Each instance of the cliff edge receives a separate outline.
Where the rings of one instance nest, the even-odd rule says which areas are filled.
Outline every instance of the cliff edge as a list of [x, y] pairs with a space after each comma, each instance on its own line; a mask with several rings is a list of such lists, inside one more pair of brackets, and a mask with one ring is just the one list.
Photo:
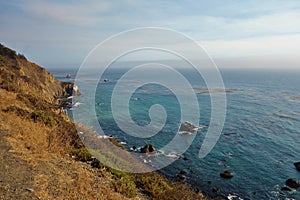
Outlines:
[[123, 199], [205, 199], [204, 195], [199, 192], [192, 191], [188, 185], [169, 181], [156, 173], [152, 173], [140, 175], [125, 173], [108, 168], [92, 157], [82, 144], [74, 124], [66, 115], [60, 112], [60, 104], [56, 99], [69, 96], [72, 83], [63, 83], [54, 78], [54, 76], [41, 67], [27, 60], [26, 57], [0, 44], [0, 172], [0, 199], [110, 199], [114, 200]]

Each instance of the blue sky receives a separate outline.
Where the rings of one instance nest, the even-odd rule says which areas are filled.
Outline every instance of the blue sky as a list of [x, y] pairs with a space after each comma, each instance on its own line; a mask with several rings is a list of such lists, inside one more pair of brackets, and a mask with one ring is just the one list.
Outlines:
[[46, 67], [57, 66], [62, 66], [70, 64], [80, 64], [91, 49], [100, 42], [114, 34], [133, 28], [152, 26], [174, 29], [191, 37], [205, 48], [210, 56], [214, 59], [219, 66], [230, 67], [300, 67], [300, 59], [298, 55], [300, 51], [300, 1], [272, 1], [216, 0], [208, 1], [190, 0], [180, 1], [176, 0], [172, 1], [163, 0], [143, 1], [125, 0], [117, 1], [73, 1], [50, 1], [14, 0], [8, 1], [0, 0], [0, 42], [24, 54], [31, 60]]

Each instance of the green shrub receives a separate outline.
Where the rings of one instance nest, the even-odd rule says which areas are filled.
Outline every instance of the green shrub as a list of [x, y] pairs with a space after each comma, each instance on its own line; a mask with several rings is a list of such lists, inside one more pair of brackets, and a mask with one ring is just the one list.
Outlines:
[[94, 158], [91, 163], [91, 166], [94, 168], [99, 168], [97, 169], [104, 168], [104, 166], [98, 159]]
[[71, 153], [76, 157], [76, 159], [83, 162], [92, 161], [92, 156], [91, 154], [86, 148], [82, 147], [83, 148], [73, 149]]
[[48, 102], [45, 101], [40, 98], [37, 94], [29, 93], [20, 93], [17, 95], [17, 99], [24, 102], [26, 105], [35, 109], [45, 110], [51, 107]]
[[137, 187], [141, 189], [147, 194], [150, 196], [155, 197], [159, 197], [160, 195], [169, 191], [173, 189], [172, 188], [167, 182], [164, 178], [157, 174], [144, 174], [146, 175], [141, 175], [136, 177], [136, 183]]
[[31, 117], [34, 121], [35, 122], [40, 121], [44, 123], [45, 125], [49, 126], [53, 126], [55, 122], [55, 120], [53, 116], [49, 113], [44, 112], [46, 111], [39, 110], [38, 111], [32, 112]]
[[116, 192], [120, 193], [125, 196], [129, 198], [132, 198], [136, 196], [137, 194], [137, 189], [134, 181], [131, 176], [126, 175], [116, 180], [112, 183], [114, 188]]

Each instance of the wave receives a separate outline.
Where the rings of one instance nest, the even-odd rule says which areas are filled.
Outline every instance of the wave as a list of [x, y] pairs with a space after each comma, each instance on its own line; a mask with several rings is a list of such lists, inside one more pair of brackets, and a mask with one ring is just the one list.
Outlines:
[[228, 194], [227, 198], [229, 199], [227, 200], [244, 200], [238, 196], [239, 195], [232, 193], [234, 194]]
[[289, 97], [290, 102], [291, 101], [300, 102], [300, 96], [291, 96], [293, 97]]
[[75, 102], [77, 103], [74, 103], [72, 107], [77, 107], [82, 104], [84, 103], [79, 102]]
[[179, 159], [181, 156], [181, 154], [174, 152], [169, 152], [167, 153], [161, 150], [157, 151], [158, 156], [159, 155], [163, 155], [170, 158]]
[[225, 87], [225, 89], [221, 88], [209, 88], [211, 89], [205, 88], [192, 88], [196, 91], [197, 91], [198, 94], [202, 94], [217, 93], [232, 93], [240, 91], [243, 91], [240, 89], [230, 88], [226, 89]]
[[98, 135], [97, 138], [101, 139], [105, 139], [114, 138], [112, 136], [102, 135]]
[[297, 119], [293, 116], [296, 114], [291, 113], [293, 114], [288, 115], [284, 113], [280, 112], [273, 113], [274, 116], [284, 119], [290, 119], [295, 120]]

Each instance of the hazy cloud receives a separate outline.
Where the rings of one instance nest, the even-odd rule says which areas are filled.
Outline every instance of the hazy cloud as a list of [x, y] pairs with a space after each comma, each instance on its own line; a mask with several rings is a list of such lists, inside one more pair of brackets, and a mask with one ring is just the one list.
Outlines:
[[300, 1], [237, 1], [233, 0], [217, 1], [163, 1], [159, 0], [149, 1], [134, 1], [130, 0], [110, 1], [39, 1], [35, 0], [29, 1], [13, 1], [0, 1], [0, 23], [1, 27], [0, 38], [1, 42], [26, 54], [32, 56], [33, 60], [40, 63], [59, 62], [66, 62], [70, 60], [80, 62], [93, 47], [111, 35], [132, 28], [150, 26], [169, 28], [183, 33], [191, 37], [204, 46], [213, 58], [230, 58], [237, 57], [241, 58], [249, 56], [258, 57], [272, 55], [283, 58], [292, 57], [300, 48], [299, 42], [300, 26]]

